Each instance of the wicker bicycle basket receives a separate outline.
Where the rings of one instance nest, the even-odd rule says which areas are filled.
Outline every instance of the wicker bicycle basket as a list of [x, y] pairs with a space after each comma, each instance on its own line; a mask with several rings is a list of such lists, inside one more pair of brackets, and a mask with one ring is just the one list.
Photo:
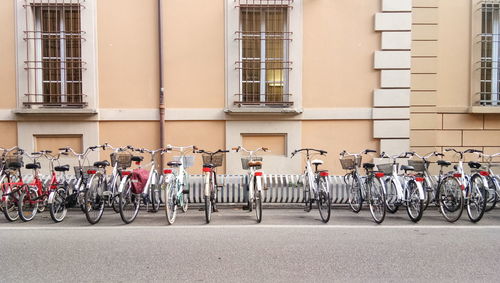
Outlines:
[[343, 169], [346, 170], [351, 170], [357, 167], [360, 167], [362, 159], [362, 156], [345, 156], [341, 158], [340, 157], [340, 162]]
[[223, 154], [214, 154], [216, 155], [203, 154], [202, 156], [204, 165], [205, 164], [212, 164], [216, 167], [222, 166], [223, 160]]
[[[87, 172], [90, 170], [95, 171], [99, 171], [99, 168], [98, 168], [94, 166], [82, 166], [83, 178], [88, 178], [89, 174]], [[79, 166], [74, 166], [75, 176], [77, 179], [80, 178], [81, 175], [80, 168]]]
[[120, 152], [118, 153], [111, 153], [110, 156], [111, 160], [111, 164], [113, 167], [116, 162], [117, 162], [119, 167], [123, 169], [125, 169], [131, 166], [131, 162], [132, 154], [124, 152]]
[[[378, 170], [382, 172], [386, 175], [391, 175], [392, 173], [393, 163], [388, 163], [386, 164], [378, 164], [377, 166]], [[399, 168], [399, 164], [398, 163], [396, 164], [397, 168]]]
[[[248, 157], [245, 157], [241, 158], [242, 165], [242, 169], [244, 170], [248, 170], [251, 168], [248, 165], [249, 162], [252, 161], [263, 161], [263, 158], [261, 157], [254, 157], [251, 159]], [[261, 166], [260, 166], [253, 167], [257, 170], [259, 170], [263, 167]]]
[[23, 159], [22, 155], [14, 154], [9, 155], [5, 156], [5, 164], [7, 168], [9, 168], [11, 167], [13, 163], [20, 163], [22, 167], [23, 165]]
[[195, 157], [193, 156], [183, 156], [181, 160], [181, 156], [174, 156], [173, 159], [175, 161], [181, 161], [184, 167], [187, 168], [192, 167], [194, 165], [194, 161]]
[[408, 160], [408, 165], [414, 167], [414, 171], [417, 172], [424, 172], [425, 170], [425, 162], [422, 160]]

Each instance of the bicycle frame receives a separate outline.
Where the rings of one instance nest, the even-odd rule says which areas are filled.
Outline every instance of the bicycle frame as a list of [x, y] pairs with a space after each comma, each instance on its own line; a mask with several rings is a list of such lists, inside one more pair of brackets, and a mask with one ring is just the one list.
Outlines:
[[[408, 181], [413, 179], [413, 176], [405, 175], [398, 175], [398, 164], [396, 161], [397, 158], [406, 158], [406, 154], [404, 157], [401, 154], [396, 156], [391, 156], [390, 159], [392, 159], [392, 170], [391, 174], [384, 178], [395, 184], [397, 195], [397, 199], [400, 201], [408, 201], [407, 197], [408, 185]], [[415, 181], [418, 190], [420, 201], [425, 199], [422, 183], [418, 181]]]

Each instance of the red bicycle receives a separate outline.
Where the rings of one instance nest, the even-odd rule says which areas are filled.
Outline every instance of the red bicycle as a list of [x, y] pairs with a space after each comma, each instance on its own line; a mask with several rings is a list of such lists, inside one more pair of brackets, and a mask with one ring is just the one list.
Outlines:
[[24, 151], [16, 146], [9, 149], [0, 148], [2, 155], [0, 169], [1, 204], [2, 210], [5, 216], [8, 221], [16, 221], [19, 217], [17, 202], [18, 203], [20, 189], [24, 183], [23, 183], [20, 171], [21, 166], [22, 168], [22, 156]]
[[29, 184], [25, 184], [21, 187], [18, 204], [19, 216], [23, 222], [31, 221], [36, 216], [37, 212], [44, 212], [50, 192], [56, 189], [58, 181], [54, 172], [51, 180], [47, 187], [48, 189], [45, 188], [39, 174], [40, 164], [37, 160], [43, 156], [52, 152], [47, 150], [45, 151], [35, 152], [31, 154], [24, 154], [34, 162], [26, 164], [25, 168], [33, 171], [33, 179]]

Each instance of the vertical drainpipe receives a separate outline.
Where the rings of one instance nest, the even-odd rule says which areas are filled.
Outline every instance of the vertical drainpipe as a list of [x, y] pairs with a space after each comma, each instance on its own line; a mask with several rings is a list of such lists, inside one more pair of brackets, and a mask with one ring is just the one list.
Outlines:
[[[160, 140], [159, 138], [160, 148], [165, 148], [165, 111], [164, 92], [163, 69], [163, 31], [162, 20], [163, 2], [162, 0], [158, 0], [158, 25], [159, 47], [158, 45], [159, 51], [159, 108]], [[164, 161], [163, 155], [161, 155], [160, 166], [160, 170], [162, 170]]]

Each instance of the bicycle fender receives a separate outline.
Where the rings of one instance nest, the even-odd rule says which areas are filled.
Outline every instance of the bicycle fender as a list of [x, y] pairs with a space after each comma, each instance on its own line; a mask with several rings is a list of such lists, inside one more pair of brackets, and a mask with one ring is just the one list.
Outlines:
[[256, 176], [256, 183], [255, 185], [256, 191], [261, 191], [262, 189], [262, 177], [260, 176]]
[[48, 204], [52, 204], [55, 196], [55, 193], [57, 192], [53, 191], [49, 194], [48, 200]]
[[121, 193], [122, 192], [125, 185], [128, 180], [129, 177], [127, 176], [126, 178], [122, 178], [122, 179], [119, 185], [118, 189], [118, 193]]
[[421, 182], [416, 182], [415, 180], [415, 182], [417, 185], [418, 193], [419, 191], [419, 196], [420, 200], [424, 200], [425, 196], [424, 198], [424, 192], [423, 187]]
[[210, 196], [210, 178], [211, 172], [206, 172], [204, 178], [204, 196]]

